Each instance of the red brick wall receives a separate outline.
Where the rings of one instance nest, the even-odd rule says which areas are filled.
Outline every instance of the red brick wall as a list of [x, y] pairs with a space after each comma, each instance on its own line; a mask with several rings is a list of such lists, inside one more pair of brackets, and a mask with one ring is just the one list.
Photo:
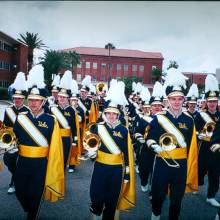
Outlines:
[[[145, 84], [151, 84], [151, 77], [150, 73], [152, 69], [152, 66], [156, 66], [162, 70], [162, 66], [163, 60], [161, 59], [150, 59], [134, 58], [116, 57], [96, 56], [81, 55], [81, 62], [84, 61], [82, 64], [81, 68], [76, 68], [75, 71], [77, 74], [81, 74], [82, 78], [83, 79], [85, 75], [92, 75], [90, 76], [96, 75], [97, 77], [97, 81], [101, 81], [101, 64], [105, 62], [106, 66], [103, 72], [105, 76], [105, 81], [107, 81], [108, 77], [108, 64], [111, 63], [112, 65], [111, 74], [112, 78], [127, 76], [133, 76], [142, 77]], [[132, 65], [137, 65], [137, 70], [134, 74], [132, 71]], [[140, 65], [144, 65], [144, 71], [142, 72], [139, 71], [139, 67]], [[124, 64], [128, 64], [128, 71], [124, 71], [124, 67], [123, 66]], [[86, 67], [86, 62], [90, 62], [90, 67], [88, 70]], [[93, 69], [93, 62], [97, 63], [97, 69]], [[117, 71], [117, 64], [121, 64], [121, 70]]]

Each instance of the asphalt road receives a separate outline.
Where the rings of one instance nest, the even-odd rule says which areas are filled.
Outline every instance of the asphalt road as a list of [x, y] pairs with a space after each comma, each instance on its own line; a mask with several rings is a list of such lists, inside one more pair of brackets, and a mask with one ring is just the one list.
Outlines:
[[[89, 186], [94, 163], [90, 161], [83, 161], [79, 167], [77, 167], [76, 172], [71, 174], [66, 173], [66, 191], [64, 200], [55, 203], [43, 202], [40, 214], [40, 219], [63, 219], [86, 220], [90, 219], [89, 204], [90, 204], [89, 191]], [[206, 186], [200, 188], [198, 195], [186, 194], [182, 203], [181, 220], [214, 220], [217, 210], [209, 205], [205, 202]], [[6, 166], [0, 174], [0, 219], [25, 219], [25, 215], [15, 195], [8, 195], [7, 192], [10, 176]], [[151, 208], [147, 193], [143, 193], [140, 189], [140, 183], [138, 175], [136, 175], [136, 206], [132, 210], [125, 212], [121, 212], [120, 220], [146, 220], [150, 219], [151, 213]], [[162, 220], [167, 219], [168, 211], [169, 199], [167, 199], [164, 204], [163, 209]], [[217, 198], [220, 199], [219, 193]]]

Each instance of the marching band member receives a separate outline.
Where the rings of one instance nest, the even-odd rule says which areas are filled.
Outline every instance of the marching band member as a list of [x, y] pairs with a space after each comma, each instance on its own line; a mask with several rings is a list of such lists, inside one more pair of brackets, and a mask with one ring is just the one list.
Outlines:
[[[141, 188], [143, 192], [146, 192], [151, 188], [150, 183], [150, 178], [149, 178], [152, 172], [154, 159], [155, 155], [154, 151], [153, 151], [146, 146], [146, 143], [142, 148], [140, 157], [139, 168], [139, 172], [141, 180]], [[152, 120], [154, 115], [162, 111], [162, 107], [163, 107], [162, 103], [163, 99], [163, 89], [162, 85], [158, 82], [156, 82], [153, 89], [152, 96], [151, 96], [149, 104], [151, 105], [151, 115], [147, 115], [141, 118], [139, 125], [137, 129], [143, 136], [148, 134], [145, 133], [145, 132], [148, 126]]]
[[[141, 149], [143, 146], [144, 141], [145, 142], [144, 137], [143, 139], [145, 126], [146, 125], [145, 121], [149, 121], [151, 119], [150, 112], [150, 93], [147, 87], [143, 87], [141, 93], [140, 92], [140, 97], [142, 101], [141, 112], [143, 113], [139, 114], [136, 114], [135, 118], [132, 124], [132, 128], [133, 136], [132, 134], [133, 139], [132, 140], [136, 158], [135, 163], [136, 174], [137, 173], [139, 173], [139, 169], [140, 155], [142, 150]], [[141, 186], [145, 186], [146, 185], [143, 181], [142, 183], [143, 178], [142, 177], [141, 178], [142, 174], [140, 174], [141, 180]], [[142, 187], [142, 192], [144, 188]]]
[[[27, 93], [27, 87], [25, 78], [25, 74], [23, 72], [19, 72], [16, 77], [14, 82], [11, 86], [12, 90], [12, 93], [13, 105], [10, 106], [6, 108], [4, 117], [3, 121], [4, 125], [11, 128], [12, 130], [17, 116], [20, 112], [26, 112], [30, 110], [24, 105], [24, 103], [25, 97]], [[8, 191], [9, 194], [13, 194], [15, 191], [14, 183], [13, 178], [13, 174], [16, 167], [16, 163], [18, 155], [18, 149], [16, 148], [5, 153], [3, 157], [4, 163], [8, 168], [12, 175], [11, 180]]]
[[196, 109], [197, 105], [197, 101], [199, 94], [198, 88], [196, 84], [192, 84], [186, 97], [187, 112], [193, 117], [194, 120], [198, 113], [198, 111]]
[[76, 122], [75, 113], [74, 109], [70, 106], [69, 102], [69, 98], [71, 94], [72, 71], [67, 70], [61, 79], [59, 87], [58, 98], [58, 106], [52, 106], [50, 109], [51, 114], [53, 114], [57, 119], [59, 123], [59, 125], [61, 129], [61, 133], [63, 145], [64, 159], [64, 169], [66, 169], [66, 166], [69, 158], [70, 150], [71, 146], [76, 147], [77, 137], [76, 126]]
[[76, 165], [80, 165], [80, 161], [79, 158], [81, 157], [82, 145], [82, 134], [85, 123], [85, 117], [83, 109], [78, 105], [78, 85], [77, 83], [73, 78], [72, 83], [71, 92], [70, 103], [75, 112], [76, 125], [76, 129], [77, 137], [76, 146], [72, 145], [70, 154], [69, 167], [68, 171], [69, 173], [73, 173], [75, 171], [75, 167]]
[[197, 152], [196, 135], [194, 122], [191, 116], [181, 111], [184, 100], [184, 90], [186, 87], [185, 83], [186, 77], [177, 70], [173, 68], [170, 68], [165, 81], [169, 108], [166, 112], [156, 115], [149, 125], [149, 129], [147, 137], [147, 145], [156, 152], [152, 176], [152, 214], [151, 219], [156, 220], [160, 219], [162, 205], [168, 191], [169, 190], [170, 199], [169, 216], [169, 220], [175, 220], [179, 218], [181, 207], [182, 199], [184, 195], [184, 191], [188, 192], [197, 190]]
[[41, 200], [44, 194], [45, 199], [55, 201], [64, 196], [64, 185], [63, 158], [62, 145], [59, 126], [55, 118], [47, 113], [44, 113], [43, 106], [46, 97], [46, 93], [44, 86], [43, 67], [39, 65], [40, 66], [35, 66], [30, 70], [28, 79], [30, 88], [28, 94], [28, 105], [30, 112], [19, 113], [14, 125], [14, 132], [18, 140], [19, 155], [15, 172], [14, 173], [14, 180], [16, 191], [16, 195], [24, 210], [27, 214], [27, 219], [31, 220], [36, 219], [38, 214]]
[[215, 76], [210, 74], [206, 77], [205, 84], [205, 94], [206, 100], [207, 110], [201, 112], [196, 116], [195, 121], [198, 133], [199, 133], [198, 138], [200, 139], [199, 156], [199, 185], [204, 185], [204, 177], [208, 171], [208, 183], [207, 202], [216, 207], [220, 207], [220, 203], [215, 199], [215, 196], [218, 191], [219, 187], [219, 175], [217, 167], [219, 163], [215, 160], [215, 156], [210, 150], [211, 145], [210, 140], [213, 135], [213, 130], [216, 124], [220, 118], [220, 114], [217, 110], [218, 98], [219, 93], [218, 90], [218, 82]]
[[80, 90], [80, 97], [78, 101], [79, 106], [82, 108], [86, 116], [86, 124], [93, 122], [97, 121], [96, 120], [95, 108], [94, 104], [91, 99], [88, 98], [89, 87], [91, 83], [91, 76], [89, 75], [82, 80], [82, 86]]
[[100, 219], [99, 215], [102, 215], [102, 220], [113, 220], [115, 215], [116, 209], [121, 210], [132, 208], [134, 205], [135, 196], [134, 191], [134, 178], [133, 155], [130, 137], [129, 134], [128, 129], [121, 124], [118, 119], [119, 119], [120, 110], [117, 108], [118, 104], [125, 105], [123, 95], [117, 91], [118, 85], [115, 85], [112, 94], [109, 89], [107, 97], [110, 101], [104, 110], [104, 121], [96, 124], [91, 127], [91, 132], [99, 136], [100, 145], [98, 150], [91, 181], [90, 190], [91, 203], [90, 210], [93, 214], [93, 219]]

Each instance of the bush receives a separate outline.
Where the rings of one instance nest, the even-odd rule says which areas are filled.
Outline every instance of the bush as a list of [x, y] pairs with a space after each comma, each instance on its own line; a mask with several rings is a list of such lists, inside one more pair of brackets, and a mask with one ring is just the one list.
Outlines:
[[8, 94], [8, 88], [2, 87], [0, 87], [0, 100], [9, 100], [10, 98]]

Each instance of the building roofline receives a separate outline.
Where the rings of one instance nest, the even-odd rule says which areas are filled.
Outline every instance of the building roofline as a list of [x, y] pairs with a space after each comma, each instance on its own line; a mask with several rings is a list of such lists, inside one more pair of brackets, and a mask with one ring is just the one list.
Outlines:
[[[139, 50], [125, 49], [121, 49], [115, 48], [117, 49], [111, 50], [110, 56], [113, 57], [119, 57], [134, 58], [153, 59], [160, 59], [165, 60], [160, 52], [146, 52]], [[62, 51], [75, 51], [80, 54], [84, 55], [99, 56], [104, 56], [108, 57], [108, 49], [96, 47], [77, 47], [73, 48], [68, 48], [60, 50]]]
[[4, 38], [8, 41], [13, 44], [22, 44], [26, 46], [28, 45], [22, 43], [8, 35], [1, 31], [0, 32], [0, 37]]

